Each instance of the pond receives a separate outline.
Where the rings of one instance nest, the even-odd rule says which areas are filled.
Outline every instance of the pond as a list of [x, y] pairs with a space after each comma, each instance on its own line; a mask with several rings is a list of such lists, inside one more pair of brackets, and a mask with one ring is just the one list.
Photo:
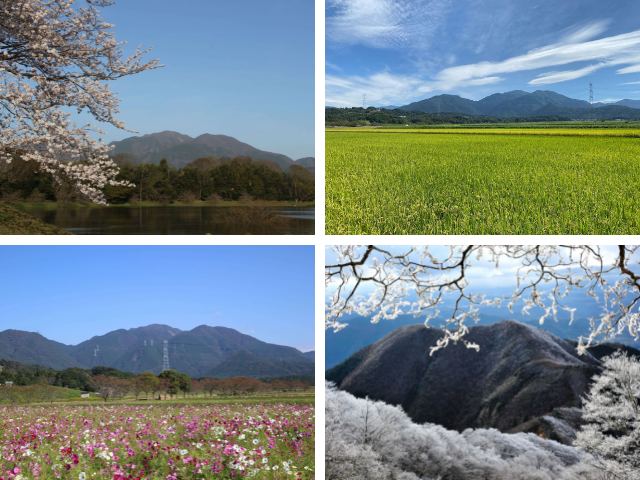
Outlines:
[[247, 234], [260, 235], [313, 235], [315, 231], [315, 207], [273, 207], [273, 214], [291, 219], [283, 225], [222, 223], [219, 218], [227, 207], [201, 206], [144, 206], [140, 207], [130, 206], [123, 207], [113, 206], [102, 208], [63, 206], [55, 208], [44, 206], [22, 206], [18, 207], [27, 214], [76, 234], [87, 235], [203, 235], [208, 233], [214, 235], [243, 235]]

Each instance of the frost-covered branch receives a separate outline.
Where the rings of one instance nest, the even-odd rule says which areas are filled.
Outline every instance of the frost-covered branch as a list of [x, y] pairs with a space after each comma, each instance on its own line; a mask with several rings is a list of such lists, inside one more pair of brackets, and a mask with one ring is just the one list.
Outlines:
[[[393, 319], [402, 314], [412, 314], [417, 317], [426, 314], [425, 326], [440, 313], [439, 307], [448, 295], [454, 298], [454, 310], [440, 327], [444, 334], [432, 351], [446, 346], [451, 342], [461, 341], [469, 348], [479, 349], [478, 345], [465, 341], [464, 336], [468, 331], [467, 320], [479, 321], [478, 306], [483, 305], [499, 306], [506, 301], [510, 312], [520, 299], [524, 302], [523, 313], [527, 314], [534, 306], [543, 309], [540, 324], [550, 317], [557, 321], [558, 311], [569, 311], [572, 322], [575, 309], [565, 305], [566, 296], [574, 289], [579, 289], [592, 298], [597, 298], [600, 291], [603, 301], [603, 312], [599, 318], [591, 318], [591, 334], [587, 337], [580, 337], [578, 349], [582, 353], [589, 346], [603, 342], [626, 330], [637, 339], [640, 322], [637, 305], [640, 297], [640, 277], [630, 267], [631, 256], [635, 253], [637, 246], [618, 246], [618, 256], [613, 264], [606, 266], [600, 247], [583, 245], [533, 246], [502, 245], [494, 246], [471, 245], [451, 246], [444, 258], [436, 258], [429, 246], [386, 248], [372, 245], [349, 246], [330, 247], [337, 255], [336, 263], [325, 266], [325, 288], [329, 293], [325, 307], [325, 327], [337, 331], [347, 326], [339, 320], [345, 314], [355, 313], [364, 316], [372, 315], [372, 324], [382, 319]], [[468, 270], [481, 258], [500, 269], [500, 262], [506, 260], [518, 262], [515, 275], [516, 287], [512, 294], [490, 299], [483, 294], [469, 292]], [[374, 290], [370, 293], [362, 293], [364, 289]]]
[[0, 0], [0, 161], [10, 162], [13, 156], [18, 155], [25, 160], [34, 160], [40, 164], [41, 169], [71, 183], [79, 194], [96, 203], [106, 203], [101, 190], [107, 185], [130, 185], [114, 180], [119, 170], [106, 154], [112, 149], [100, 140], [96, 141], [89, 137], [89, 132], [105, 133], [96, 125], [79, 126], [69, 120], [71, 114], [62, 108], [89, 112], [96, 120], [129, 131], [117, 117], [119, 101], [107, 82], [126, 76], [161, 67], [158, 60], [142, 63], [142, 56], [149, 51], [138, 48], [132, 56], [123, 59], [122, 45], [127, 42], [116, 42], [112, 25], [102, 21], [96, 8], [112, 5], [110, 0], [86, 0], [87, 7], [73, 9], [74, 0]]

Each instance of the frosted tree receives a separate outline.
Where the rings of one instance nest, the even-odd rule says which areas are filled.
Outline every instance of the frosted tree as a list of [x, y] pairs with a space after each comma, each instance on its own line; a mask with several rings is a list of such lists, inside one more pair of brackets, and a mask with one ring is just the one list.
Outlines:
[[[592, 467], [583, 463], [588, 454], [566, 445], [543, 439], [532, 433], [505, 434], [493, 429], [468, 429], [461, 433], [449, 430], [437, 425], [413, 423], [400, 407], [389, 405], [382, 402], [356, 398], [346, 392], [336, 390], [334, 385], [327, 383], [325, 393], [326, 477], [338, 479], [387, 478], [410, 480], [452, 479], [465, 480], [606, 480]], [[373, 436], [367, 432], [377, 432]]]
[[[605, 341], [626, 330], [635, 338], [639, 338], [640, 318], [637, 305], [640, 298], [640, 276], [631, 269], [631, 259], [638, 246], [617, 245], [617, 257], [612, 265], [607, 265], [599, 246], [554, 246], [534, 245], [530, 246], [508, 245], [489, 246], [475, 245], [449, 246], [449, 253], [439, 259], [429, 246], [388, 248], [372, 245], [346, 245], [329, 247], [337, 254], [337, 260], [325, 266], [325, 286], [328, 293], [325, 309], [325, 327], [337, 331], [348, 325], [340, 321], [344, 314], [355, 313], [364, 316], [372, 315], [372, 324], [382, 319], [393, 319], [402, 314], [426, 315], [425, 326], [439, 314], [439, 308], [446, 296], [455, 298], [453, 312], [440, 327], [444, 334], [431, 353], [453, 342], [461, 341], [469, 348], [479, 349], [478, 345], [465, 340], [469, 321], [478, 321], [478, 306], [483, 305], [499, 306], [505, 302], [511, 311], [518, 300], [524, 301], [523, 314], [535, 307], [543, 308], [540, 323], [552, 316], [556, 321], [559, 310], [570, 312], [572, 322], [574, 310], [564, 303], [566, 296], [575, 288], [596, 299], [599, 291], [603, 300], [603, 312], [599, 318], [591, 318], [591, 331], [589, 336], [579, 338], [578, 351], [583, 354], [587, 347]], [[517, 263], [516, 276], [517, 286], [511, 295], [491, 299], [482, 294], [469, 294], [468, 272], [479, 259], [493, 263], [497, 269], [506, 260]], [[361, 293], [367, 288], [374, 291], [367, 294]]]
[[109, 82], [125, 76], [160, 67], [157, 59], [143, 64], [141, 58], [148, 50], [142, 51], [140, 46], [131, 57], [123, 59], [122, 45], [127, 42], [116, 43], [112, 25], [102, 21], [97, 8], [114, 4], [108, 0], [86, 0], [86, 7], [74, 8], [74, 0], [0, 0], [0, 161], [11, 162], [15, 156], [38, 162], [41, 169], [52, 174], [60, 182], [64, 181], [72, 185], [80, 196], [96, 203], [106, 204], [102, 189], [107, 185], [130, 185], [115, 180], [118, 170], [107, 154], [111, 147], [90, 138], [89, 132], [105, 133], [96, 125], [78, 126], [70, 120], [71, 112], [89, 112], [97, 122], [104, 122], [128, 131], [123, 123], [115, 117], [119, 101], [110, 88]]
[[591, 454], [590, 464], [616, 479], [635, 480], [640, 479], [640, 363], [636, 357], [630, 357], [619, 351], [609, 357], [605, 357], [603, 362], [604, 372], [596, 376], [583, 405], [583, 418], [588, 422], [577, 435], [575, 445]]

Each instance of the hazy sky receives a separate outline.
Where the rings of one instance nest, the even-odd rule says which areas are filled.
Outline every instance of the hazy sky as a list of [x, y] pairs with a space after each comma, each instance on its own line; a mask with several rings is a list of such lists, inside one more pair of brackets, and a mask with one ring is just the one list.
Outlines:
[[[294, 159], [314, 155], [314, 0], [190, 0], [182, 3], [165, 0], [118, 0], [115, 5], [101, 9], [104, 20], [115, 25], [116, 40], [129, 42], [125, 46], [125, 59], [139, 45], [155, 48], [145, 58], [158, 58], [166, 67], [117, 80], [111, 85], [121, 99], [119, 119], [125, 121], [127, 127], [145, 134], [171, 130], [195, 137], [204, 133], [230, 135], [259, 149], [287, 155]], [[120, 140], [135, 135], [106, 125], [106, 141]]]
[[614, 101], [625, 98], [640, 99], [640, 2], [627, 0], [604, 3], [598, 0], [557, 1], [550, 0], [326, 0], [326, 104], [336, 106], [362, 106], [362, 96], [367, 95], [367, 105], [398, 105], [444, 93], [455, 94], [477, 100], [493, 93], [515, 90], [551, 90], [578, 99], [589, 100], [589, 82], [594, 84], [594, 101]]
[[47, 338], [66, 344], [75, 344], [120, 328], [126, 329], [158, 323], [186, 330], [202, 325], [231, 327], [265, 342], [291, 346], [306, 351], [314, 349], [314, 246], [0, 246], [0, 331], [11, 329], [39, 332]]

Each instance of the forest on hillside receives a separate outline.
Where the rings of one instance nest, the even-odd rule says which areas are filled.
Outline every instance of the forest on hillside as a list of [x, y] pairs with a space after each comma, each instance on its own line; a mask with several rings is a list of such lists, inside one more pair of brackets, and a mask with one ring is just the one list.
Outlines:
[[357, 126], [400, 125], [474, 124], [485, 123], [511, 123], [569, 121], [570, 117], [558, 116], [509, 117], [496, 117], [484, 115], [470, 115], [454, 113], [431, 114], [418, 111], [380, 109], [373, 107], [364, 108], [357, 107], [353, 108], [325, 108], [325, 126], [346, 126], [353, 127]]
[[[145, 202], [157, 202], [164, 203], [206, 201], [212, 204], [228, 201], [250, 202], [254, 200], [277, 201], [315, 201], [315, 183], [313, 174], [304, 167], [293, 165], [284, 173], [276, 162], [265, 160], [255, 161], [248, 157], [227, 158], [207, 157], [197, 159], [181, 168], [171, 167], [164, 158], [159, 165], [137, 162], [134, 154], [117, 154], [112, 158], [120, 169], [117, 180], [131, 182], [133, 187], [107, 185], [104, 191], [108, 202], [114, 204]], [[40, 170], [38, 162], [22, 160], [19, 155], [14, 155], [12, 162], [0, 164], [0, 199], [7, 203], [39, 203], [50, 201], [65, 203], [84, 200], [77, 196], [72, 185], [61, 177], [58, 182], [52, 174]]]

